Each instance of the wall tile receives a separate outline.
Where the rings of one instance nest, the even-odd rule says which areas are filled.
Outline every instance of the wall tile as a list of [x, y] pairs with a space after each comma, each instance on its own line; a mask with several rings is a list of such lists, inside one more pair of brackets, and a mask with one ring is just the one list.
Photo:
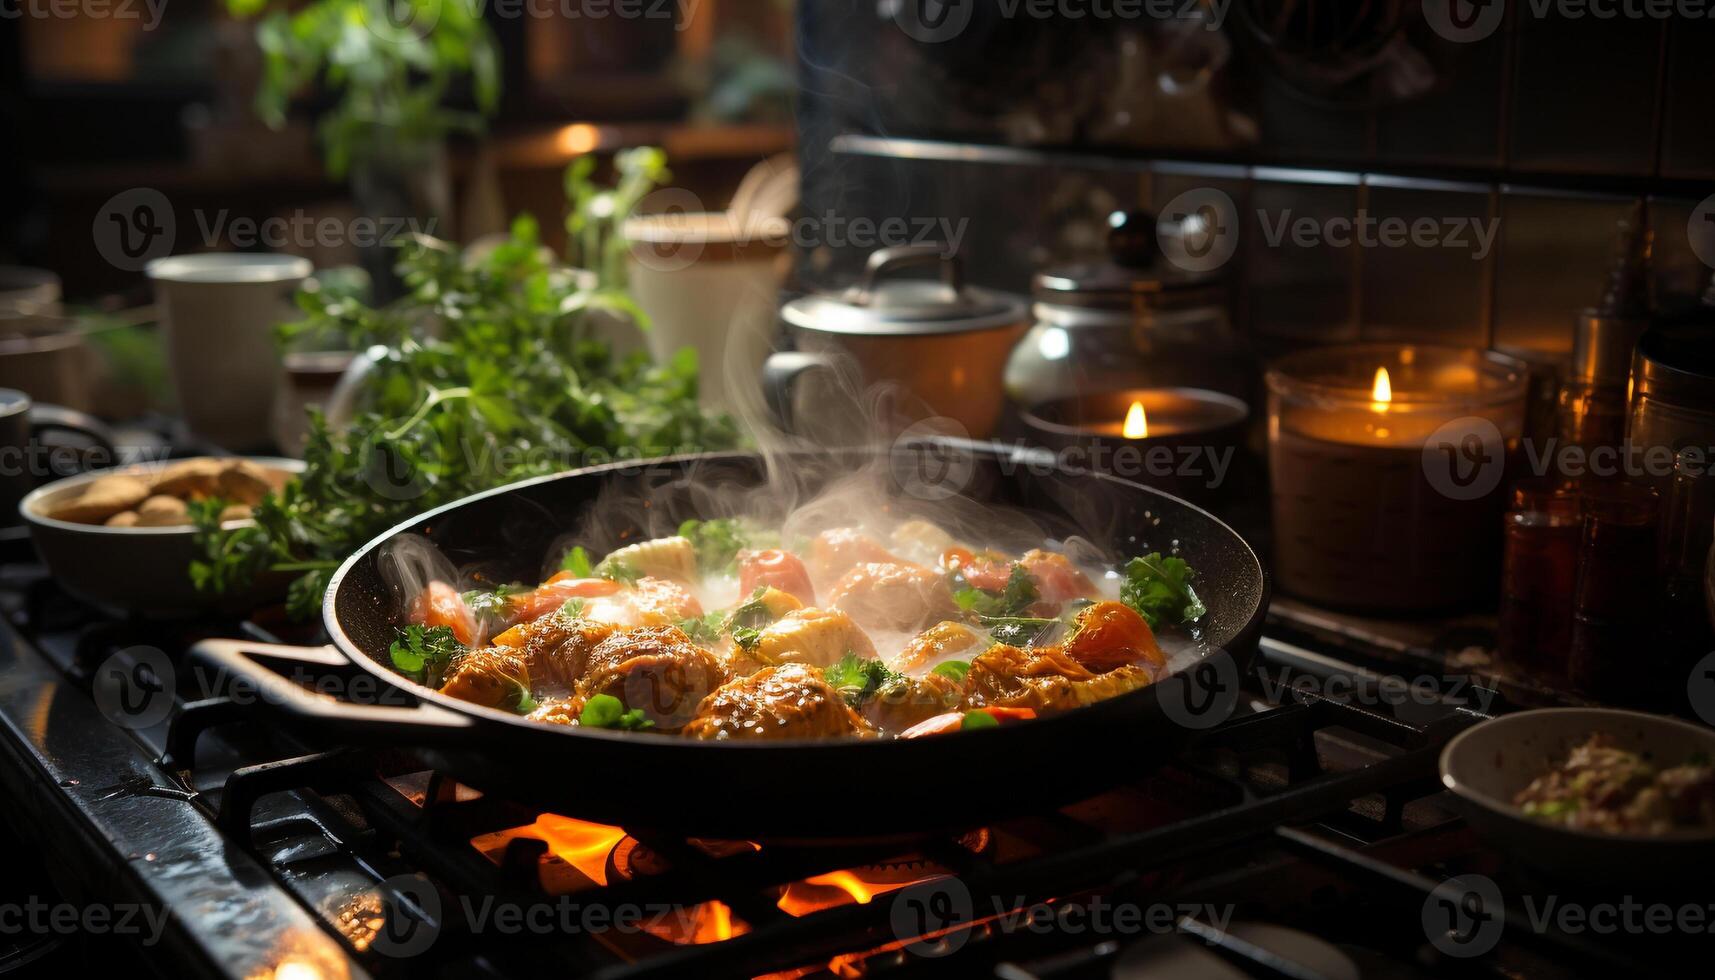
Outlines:
[[1499, 257], [1495, 277], [1494, 344], [1552, 353], [1570, 351], [1573, 319], [1577, 311], [1598, 301], [1613, 254], [1617, 223], [1627, 214], [1632, 203], [1626, 198], [1588, 197], [1551, 197], [1511, 193], [1502, 195]]
[[1511, 164], [1524, 171], [1651, 174], [1654, 160], [1655, 135], [1652, 127], [1663, 26], [1659, 20], [1537, 18], [1525, 7], [1519, 10], [1514, 100], [1511, 112]]
[[1711, 126], [1710, 103], [1715, 94], [1715, 28], [1715, 20], [1672, 24], [1669, 33], [1669, 50], [1664, 98], [1664, 119], [1662, 139], [1662, 171], [1664, 176], [1691, 178], [1715, 178], [1715, 126]]
[[[1260, 338], [1302, 342], [1329, 342], [1357, 339], [1359, 329], [1352, 295], [1357, 264], [1355, 250], [1323, 246], [1303, 247], [1292, 240], [1291, 225], [1306, 217], [1321, 225], [1331, 218], [1355, 218], [1358, 204], [1357, 185], [1288, 184], [1260, 179], [1252, 186], [1251, 207], [1243, 214], [1241, 246], [1249, 308], [1249, 328]], [[1271, 242], [1277, 231], [1285, 232]]]
[[1510, 38], [1509, 30], [1500, 30], [1486, 39], [1470, 43], [1452, 43], [1432, 36], [1416, 40], [1426, 59], [1420, 71], [1432, 74], [1433, 89], [1425, 96], [1376, 109], [1376, 160], [1382, 165], [1495, 167], [1501, 164], [1502, 109], [1506, 100], [1505, 66]]
[[[1491, 217], [1488, 193], [1409, 189], [1392, 186], [1367, 186], [1364, 212], [1377, 223], [1377, 244], [1361, 249], [1360, 321], [1365, 339], [1450, 343], [1465, 346], [1485, 346], [1488, 340], [1489, 278], [1498, 249], [1498, 219]], [[1410, 229], [1404, 244], [1392, 244], [1380, 237], [1380, 230], [1391, 227]]]

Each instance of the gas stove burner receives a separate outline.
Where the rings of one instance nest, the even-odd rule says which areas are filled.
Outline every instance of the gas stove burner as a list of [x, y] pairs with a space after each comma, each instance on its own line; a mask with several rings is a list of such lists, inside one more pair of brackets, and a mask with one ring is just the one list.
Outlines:
[[[607, 864], [608, 880], [630, 880], [636, 877], [658, 876], [672, 869], [672, 861], [658, 850], [630, 835], [626, 835], [609, 851]], [[756, 849], [757, 845], [748, 842], [693, 839], [684, 840], [685, 845], [711, 858], [718, 859]]]
[[[672, 862], [669, 857], [637, 838], [626, 834], [609, 852], [607, 862], [608, 880], [622, 880], [659, 875], [671, 870]], [[878, 885], [910, 884], [924, 878], [951, 873], [947, 868], [915, 852], [891, 860], [859, 864], [848, 870], [866, 881]], [[688, 839], [685, 845], [711, 858], [719, 859], [748, 851], [763, 850], [763, 845], [746, 842]], [[991, 834], [985, 827], [964, 833], [955, 840], [957, 844], [973, 854], [983, 854], [990, 846]]]

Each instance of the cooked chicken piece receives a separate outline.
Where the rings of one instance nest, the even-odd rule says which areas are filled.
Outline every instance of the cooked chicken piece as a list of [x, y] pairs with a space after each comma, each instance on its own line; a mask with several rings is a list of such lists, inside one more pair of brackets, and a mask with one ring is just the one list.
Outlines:
[[830, 605], [851, 615], [859, 624], [868, 629], [916, 632], [941, 621], [957, 617], [959, 610], [942, 575], [928, 568], [900, 563], [862, 563], [848, 570], [828, 593]]
[[948, 550], [954, 548], [958, 543], [949, 533], [931, 522], [918, 518], [901, 523], [890, 534], [890, 544], [896, 553], [908, 559], [924, 565], [937, 564]]
[[1153, 669], [1130, 664], [1099, 674], [1091, 671], [1056, 647], [1040, 647], [1027, 650], [998, 644], [973, 659], [965, 685], [965, 707], [970, 708], [989, 706], [1028, 707], [1044, 713], [1081, 707], [1149, 685], [1156, 678]]
[[873, 730], [822, 677], [819, 670], [802, 664], [789, 664], [772, 667], [722, 687], [704, 700], [682, 734], [703, 740], [718, 739], [813, 738], [874, 735]]
[[555, 699], [541, 702], [538, 707], [525, 716], [528, 720], [550, 724], [571, 726], [577, 724], [587, 700], [579, 696], [569, 698]]
[[955, 709], [961, 701], [963, 692], [959, 683], [944, 675], [931, 673], [922, 677], [900, 676], [882, 684], [871, 699], [862, 706], [862, 716], [882, 733], [895, 735], [928, 718]]
[[531, 678], [525, 662], [514, 648], [493, 647], [469, 652], [456, 658], [440, 691], [455, 698], [491, 708], [510, 708], [516, 706], [530, 689]]
[[701, 617], [704, 611], [696, 598], [680, 583], [657, 578], [646, 577], [637, 581], [630, 595], [632, 603], [637, 613], [638, 626], [661, 626], [674, 624], [684, 619]]
[[966, 625], [952, 621], [943, 621], [925, 630], [914, 637], [891, 662], [893, 669], [909, 673], [932, 668], [939, 663], [974, 648], [980, 641], [979, 635]]
[[816, 581], [824, 586], [836, 580], [855, 565], [868, 562], [895, 563], [900, 560], [876, 541], [855, 528], [842, 528], [822, 532], [812, 542], [810, 552], [810, 570]]
[[823, 667], [833, 664], [850, 652], [862, 659], [875, 659], [875, 649], [869, 638], [845, 612], [804, 607], [787, 613], [784, 617], [762, 629], [750, 656], [766, 664], [797, 662]]
[[1064, 644], [1065, 653], [1084, 667], [1099, 673], [1129, 664], [1147, 664], [1158, 667], [1165, 663], [1165, 658], [1147, 622], [1131, 607], [1116, 601], [1101, 601], [1090, 605], [1078, 613], [1072, 633]]
[[729, 679], [725, 665], [717, 655], [696, 645], [682, 630], [673, 626], [656, 626], [616, 632], [591, 649], [579, 693], [587, 698], [602, 693], [618, 698], [628, 709], [640, 709], [661, 731], [673, 731], [683, 726], [694, 714], [700, 701]]
[[691, 541], [681, 535], [653, 539], [622, 547], [608, 554], [601, 562], [602, 566], [623, 568], [636, 575], [690, 583], [697, 578], [696, 552]]
[[525, 641], [522, 648], [522, 656], [538, 694], [548, 691], [573, 691], [586, 674], [590, 653], [616, 631], [613, 625], [584, 618], [562, 611], [525, 626]]
[[628, 588], [622, 588], [615, 593], [582, 600], [580, 612], [582, 617], [628, 629], [649, 626], [671, 625], [685, 619], [703, 616], [703, 610], [699, 602], [682, 584], [662, 579], [644, 577]]

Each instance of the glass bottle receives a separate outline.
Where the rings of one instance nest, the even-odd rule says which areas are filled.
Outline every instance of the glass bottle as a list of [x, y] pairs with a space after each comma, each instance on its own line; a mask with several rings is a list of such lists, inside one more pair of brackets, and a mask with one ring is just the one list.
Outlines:
[[1514, 490], [1511, 505], [1503, 524], [1503, 568], [1500, 614], [1499, 653], [1503, 666], [1514, 676], [1551, 688], [1564, 688], [1568, 683], [1567, 653], [1570, 648], [1582, 524], [1577, 488], [1557, 480], [1522, 481]]

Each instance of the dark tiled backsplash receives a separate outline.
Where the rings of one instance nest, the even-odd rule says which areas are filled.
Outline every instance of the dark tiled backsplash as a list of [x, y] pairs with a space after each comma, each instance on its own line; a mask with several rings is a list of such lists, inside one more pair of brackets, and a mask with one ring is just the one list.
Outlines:
[[[803, 127], [806, 160], [822, 155], [827, 166], [806, 177], [806, 203], [859, 186], [870, 216], [933, 214], [964, 221], [963, 248], [973, 281], [1024, 293], [1034, 269], [1096, 252], [1106, 212], [1117, 206], [1162, 209], [1188, 190], [1215, 188], [1232, 200], [1241, 240], [1227, 269], [1237, 320], [1265, 347], [1362, 338], [1493, 344], [1554, 358], [1569, 351], [1575, 313], [1599, 299], [1614, 247], [1616, 224], [1637, 197], [1645, 198], [1654, 239], [1652, 297], [1664, 311], [1692, 305], [1713, 272], [1690, 247], [1694, 230], [1715, 250], [1715, 223], [1689, 228], [1693, 210], [1715, 186], [1715, 131], [1708, 119], [1715, 88], [1715, 23], [1538, 20], [1515, 10], [1499, 31], [1477, 43], [1446, 45], [1412, 24], [1399, 42], [1404, 55], [1377, 69], [1369, 98], [1311, 93], [1230, 23], [1219, 78], [1204, 98], [1167, 99], [1081, 83], [1076, 74], [1134, 81], [1136, 51], [1162, 57], [1159, 34], [1063, 37], [1051, 43], [1012, 38], [985, 59], [974, 45], [912, 48], [895, 31], [872, 26], [862, 13], [806, 16], [805, 51], [830, 74], [807, 80]], [[1293, 242], [1291, 221], [1365, 218], [1462, 227], [1453, 241], [1367, 248]], [[808, 286], [844, 283], [863, 257], [825, 251], [805, 266]], [[1382, 84], [1410, 89], [1416, 79], [1426, 83], [1408, 96], [1374, 94]]]

